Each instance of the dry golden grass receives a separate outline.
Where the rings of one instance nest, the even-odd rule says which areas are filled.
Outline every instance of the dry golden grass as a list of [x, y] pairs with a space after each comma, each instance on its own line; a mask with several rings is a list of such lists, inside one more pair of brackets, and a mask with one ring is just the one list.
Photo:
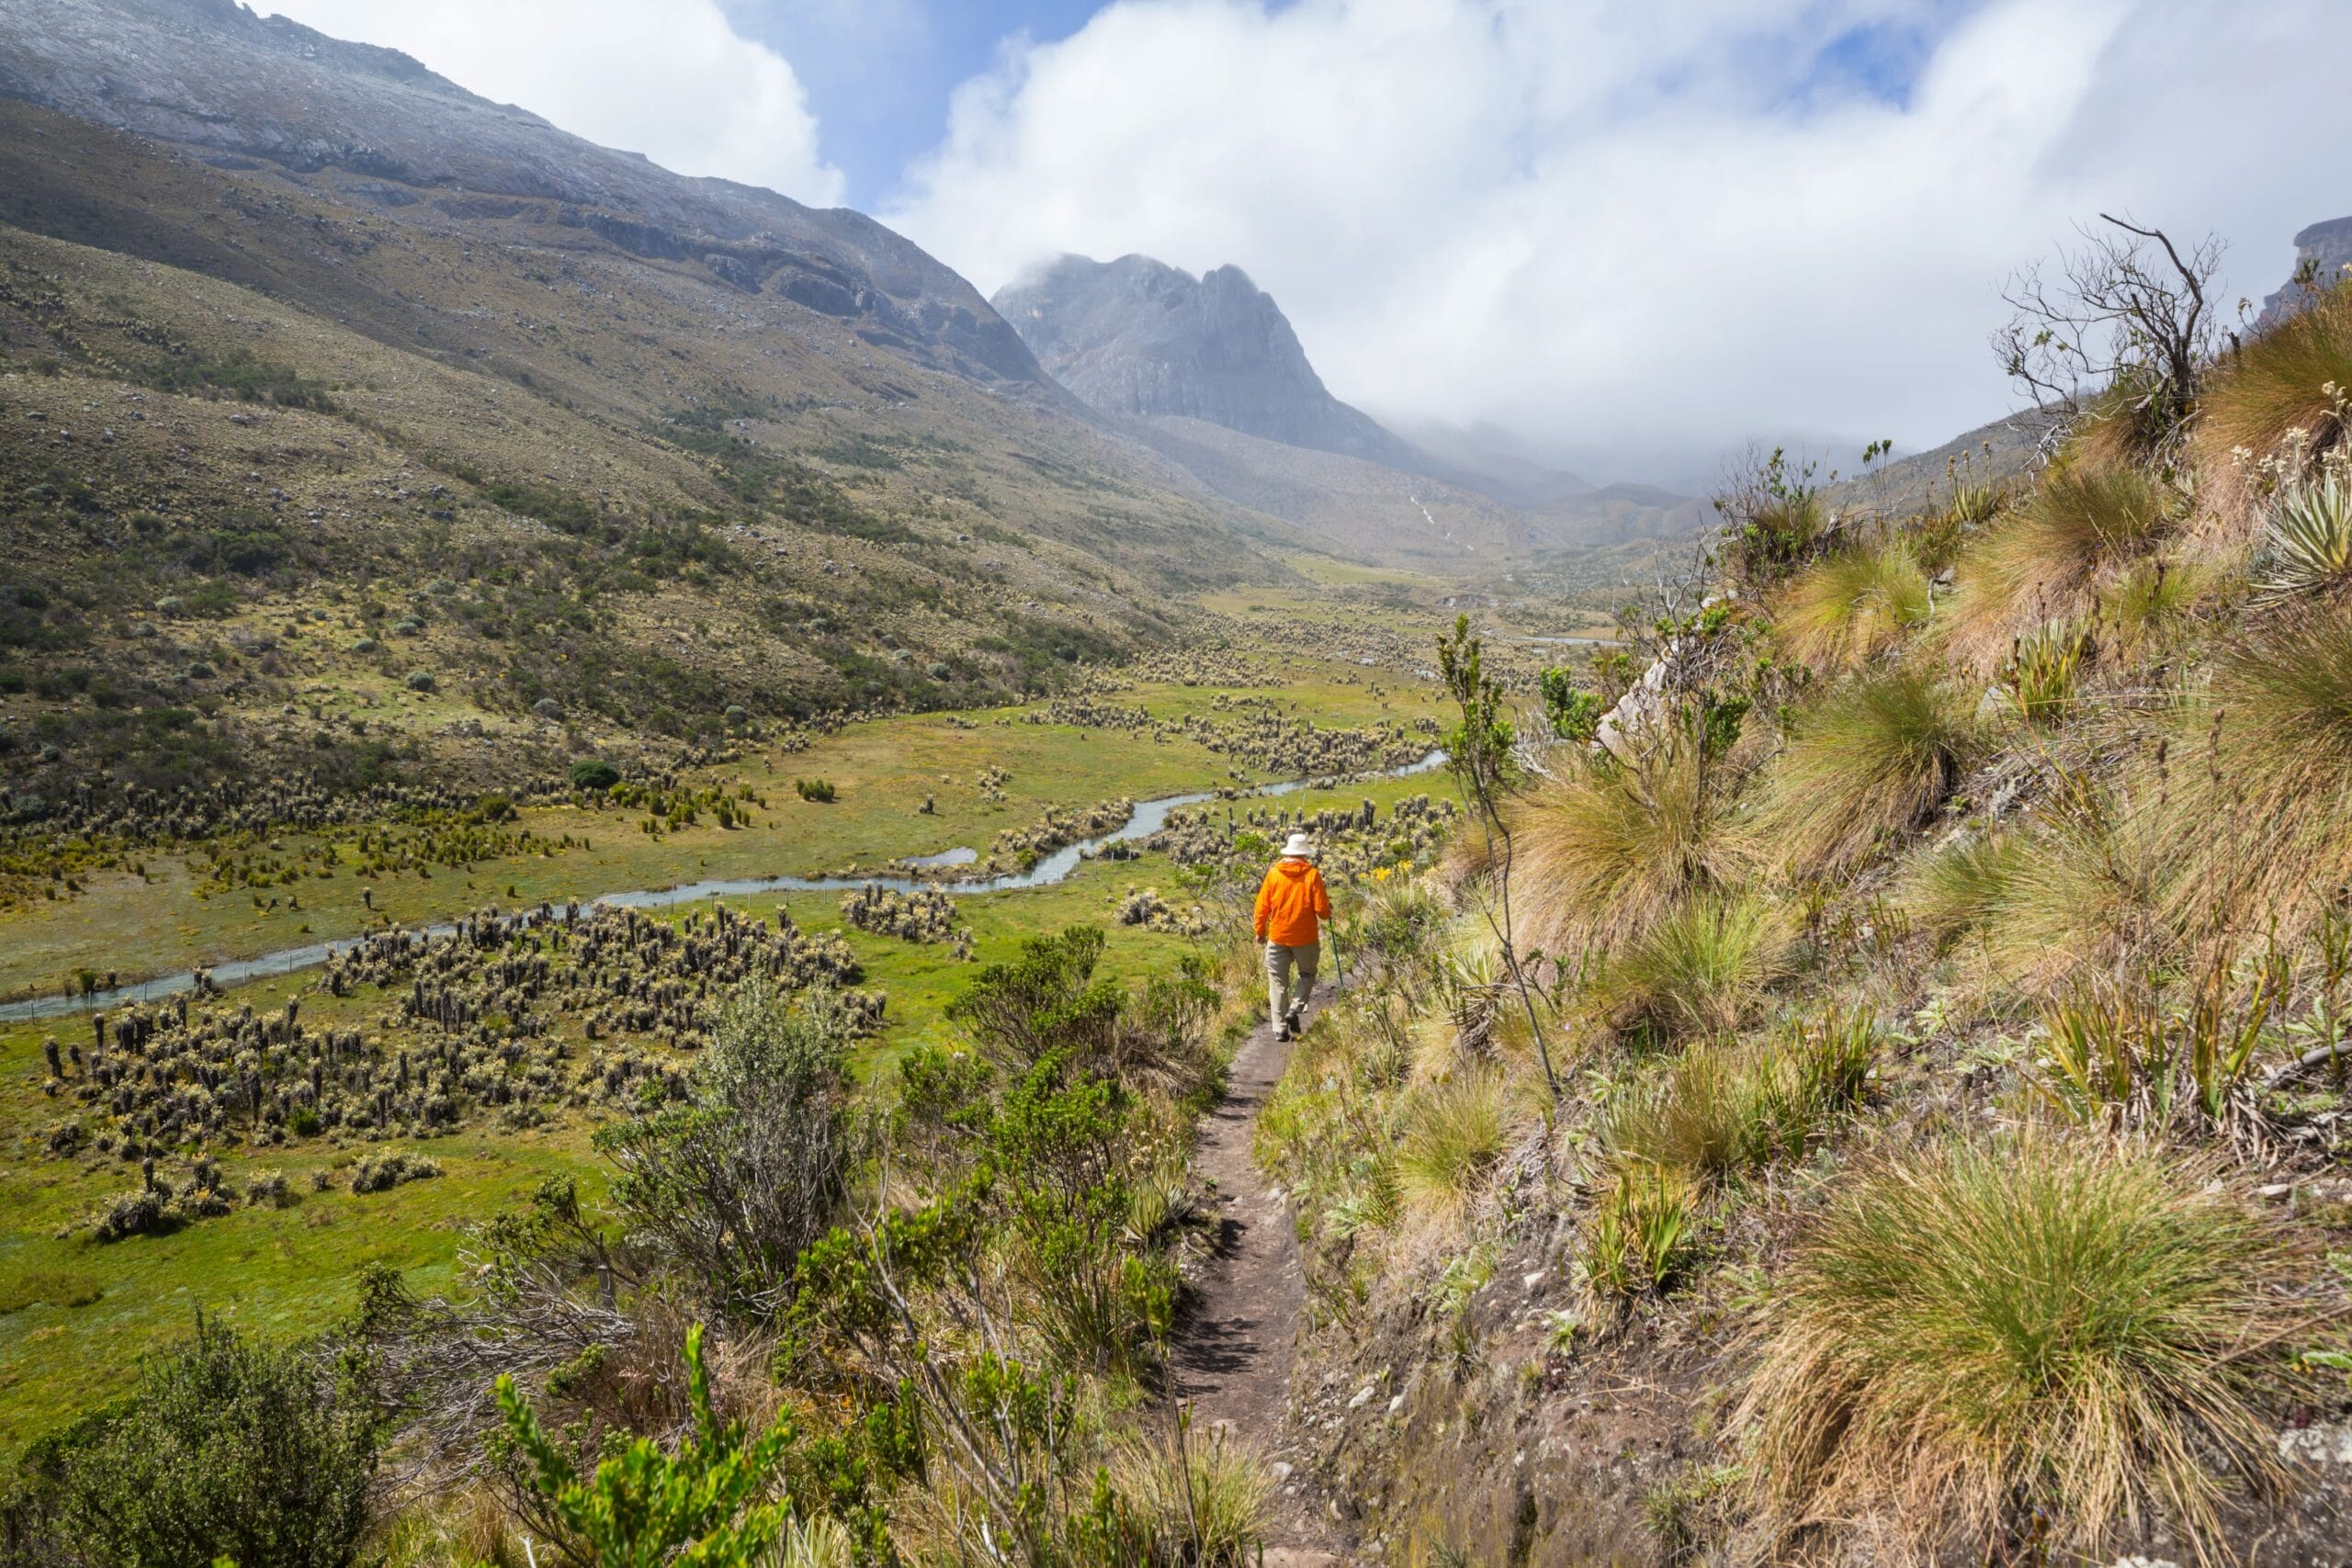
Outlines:
[[2165, 907], [2181, 929], [2194, 935], [2228, 933], [2256, 941], [2274, 930], [2286, 941], [2300, 938], [2316, 921], [2335, 890], [2352, 881], [2352, 604], [2325, 601], [2293, 607], [2274, 621], [2245, 630], [2223, 649], [2203, 698], [2184, 707], [2166, 757], [2161, 830], [2179, 863]]
[[1917, 551], [1907, 539], [1900, 536], [1886, 540], [1855, 544], [1804, 569], [1782, 590], [1771, 624], [1785, 653], [1801, 662], [1830, 670], [1848, 670], [1874, 657], [1928, 617], [1931, 607], [1930, 583]]
[[2159, 1511], [2205, 1561], [2219, 1553], [2221, 1485], [2208, 1463], [2261, 1487], [2278, 1480], [2274, 1424], [2262, 1408], [2271, 1369], [2283, 1371], [2282, 1337], [2303, 1325], [2278, 1290], [2305, 1266], [2279, 1232], [2199, 1168], [2115, 1145], [2030, 1140], [1997, 1147], [1959, 1143], [1894, 1160], [1844, 1184], [1777, 1283], [1774, 1316], [1737, 1418], [1754, 1430], [1756, 1498], [1781, 1539], [1813, 1528], [1839, 1536], [1861, 1524], [1895, 1537], [1921, 1559], [1992, 1548], [2024, 1516], [2041, 1509], [2065, 1549], [2092, 1551]]
[[1667, 913], [1686, 892], [1722, 882], [1736, 870], [1738, 852], [1729, 827], [1730, 775], [1720, 763], [1708, 763], [1690, 744], [1668, 743], [1636, 764], [1604, 758], [1583, 761], [1516, 804], [1511, 817], [1517, 860], [1513, 879], [1514, 912], [1522, 945], [1552, 953], [1572, 967], [1583, 954], [1605, 955], [1623, 948]]
[[1406, 1202], [1427, 1218], [1445, 1219], [1459, 1215], [1509, 1146], [1510, 1135], [1510, 1096], [1504, 1074], [1487, 1066], [1471, 1066], [1431, 1087], [1418, 1091], [1401, 1107], [1402, 1125], [1396, 1157], [1397, 1179]]
[[2249, 536], [2259, 516], [2249, 502], [2256, 488], [2248, 466], [2284, 457], [2318, 455], [2341, 440], [2346, 398], [2352, 395], [2352, 287], [2338, 286], [2305, 309], [2249, 341], [2222, 363], [2208, 383], [2193, 429], [2191, 449], [2215, 495], [2214, 516], [2226, 530]]
[[1957, 569], [1958, 592], [1946, 626], [1946, 645], [1955, 660], [1980, 672], [1991, 671], [2018, 638], [2045, 622], [2081, 616], [2093, 606], [2098, 588], [2160, 540], [2173, 525], [2170, 499], [2157, 482], [2138, 468], [2103, 463], [2072, 453], [2044, 473], [2040, 483], [2014, 513], [1983, 536], [1962, 555]]
[[1906, 664], [1866, 674], [1831, 692], [1793, 723], [1792, 739], [1773, 775], [1770, 799], [1756, 822], [1758, 853], [1790, 874], [1850, 870], [1888, 837], [1916, 828], [1944, 800], [1977, 747], [1979, 735], [1971, 694], [1947, 683], [1934, 671]]

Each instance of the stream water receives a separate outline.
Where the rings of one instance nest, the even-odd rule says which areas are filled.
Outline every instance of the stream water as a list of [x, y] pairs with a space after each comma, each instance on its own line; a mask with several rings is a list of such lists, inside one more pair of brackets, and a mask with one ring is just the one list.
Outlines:
[[[583, 901], [623, 908], [657, 908], [710, 899], [776, 892], [847, 891], [872, 885], [904, 893], [934, 888], [958, 895], [1004, 893], [1053, 886], [1068, 878], [1089, 857], [1113, 843], [1143, 840], [1160, 831], [1172, 810], [1221, 798], [1217, 790], [1174, 795], [1139, 802], [1125, 823], [1112, 831], [1070, 844], [1044, 856], [1027, 871], [986, 878], [959, 880], [883, 875], [709, 879], [662, 888], [609, 892]], [[81, 996], [40, 998], [0, 1004], [0, 1022], [21, 1021], [165, 997], [194, 988], [194, 973], [182, 972]], [[358, 939], [335, 939], [208, 966], [214, 986], [224, 987], [320, 965]], [[1417, 762], [1350, 780], [1293, 780], [1237, 792], [1237, 798], [1276, 796], [1318, 787], [1339, 787], [1371, 777], [1402, 777], [1435, 770], [1447, 761], [1443, 750], [1432, 750]], [[937, 853], [907, 859], [905, 865], [944, 867], [974, 863], [978, 852], [961, 846]], [[430, 937], [451, 934], [455, 924], [444, 922], [412, 929]]]

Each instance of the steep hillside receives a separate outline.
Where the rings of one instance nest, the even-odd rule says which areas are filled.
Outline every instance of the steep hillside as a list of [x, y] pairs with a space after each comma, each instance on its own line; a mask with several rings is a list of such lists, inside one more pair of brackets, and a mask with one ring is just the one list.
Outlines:
[[[584, 743], [622, 749], [831, 710], [967, 704], [1039, 686], [1082, 658], [1111, 658], [1170, 632], [1172, 591], [1283, 573], [1256, 545], [1303, 539], [1213, 500], [1151, 454], [1104, 435], [961, 279], [856, 213], [814, 213], [766, 193], [676, 177], [475, 99], [401, 60], [205, 4], [109, 4], [1, 6], [0, 283], [0, 416], [9, 427], [0, 529], [7, 783], [19, 801], [213, 779], [232, 759], [346, 782], [394, 773], [520, 784]], [[291, 723], [300, 694], [411, 682], [435, 689], [356, 729]]]

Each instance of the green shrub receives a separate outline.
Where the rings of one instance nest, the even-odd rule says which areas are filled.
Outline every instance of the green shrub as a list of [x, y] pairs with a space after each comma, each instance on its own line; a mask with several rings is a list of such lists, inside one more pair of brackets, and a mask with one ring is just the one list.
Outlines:
[[382, 1433], [367, 1400], [340, 1381], [330, 1365], [302, 1352], [265, 1348], [213, 1320], [199, 1318], [192, 1339], [142, 1361], [135, 1390], [123, 1403], [69, 1429], [38, 1462], [55, 1489], [54, 1530], [87, 1561], [109, 1568], [187, 1568], [226, 1558], [244, 1568], [341, 1568], [357, 1559]]
[[1768, 1519], [1786, 1529], [1822, 1519], [1867, 1521], [1927, 1551], [1992, 1551], [2008, 1529], [2037, 1513], [2059, 1547], [2093, 1554], [2120, 1525], [2145, 1523], [2154, 1506], [2203, 1553], [2219, 1545], [2219, 1485], [2207, 1461], [2259, 1483], [2276, 1478], [2276, 1423], [2260, 1409], [2266, 1367], [2305, 1308], [2278, 1286], [2301, 1274], [2291, 1247], [2208, 1174], [2131, 1147], [2032, 1140], [2007, 1145], [1951, 1144], [1898, 1159], [1844, 1185], [1778, 1280], [1770, 1334], [1737, 1417], [1754, 1428], [1757, 1481]]
[[796, 779], [795, 791], [802, 800], [813, 803], [831, 803], [837, 799], [836, 786], [827, 779]]
[[575, 789], [594, 793], [602, 793], [610, 790], [620, 783], [621, 775], [617, 768], [609, 762], [599, 760], [583, 760], [571, 764], [568, 772], [569, 781]]
[[609, 1197], [637, 1243], [665, 1259], [711, 1303], [739, 1314], [770, 1316], [790, 1298], [794, 1266], [801, 1251], [831, 1226], [842, 1199], [846, 1171], [854, 1153], [843, 1067], [854, 1023], [835, 992], [812, 989], [799, 1005], [768, 981], [755, 977], [728, 1001], [695, 1066], [693, 1100], [646, 1116], [616, 1120], [597, 1129], [595, 1145], [616, 1168]]
[[547, 1436], [510, 1376], [500, 1375], [495, 1391], [508, 1438], [530, 1465], [530, 1484], [584, 1550], [594, 1568], [661, 1568], [674, 1562], [707, 1568], [750, 1568], [771, 1562], [771, 1550], [791, 1517], [791, 1504], [772, 1484], [794, 1443], [791, 1427], [781, 1423], [754, 1439], [741, 1422], [721, 1425], [714, 1411], [703, 1357], [704, 1325], [695, 1323], [687, 1332], [684, 1348], [694, 1430], [672, 1453], [647, 1437], [629, 1442], [584, 1478], [560, 1447]]

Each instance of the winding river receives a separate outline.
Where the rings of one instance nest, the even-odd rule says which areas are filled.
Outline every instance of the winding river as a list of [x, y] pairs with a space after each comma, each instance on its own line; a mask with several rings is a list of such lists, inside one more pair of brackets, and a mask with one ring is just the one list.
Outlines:
[[[1110, 832], [1075, 842], [1043, 857], [1027, 871], [986, 878], [947, 881], [884, 875], [710, 879], [656, 889], [634, 889], [603, 894], [585, 901], [624, 908], [657, 908], [710, 899], [779, 892], [847, 891], [872, 885], [904, 893], [935, 888], [959, 895], [1007, 893], [1051, 886], [1068, 879], [1087, 858], [1114, 843], [1144, 840], [1160, 831], [1173, 810], [1227, 797], [1214, 789], [1159, 797], [1138, 803], [1125, 823]], [[23, 1021], [169, 996], [193, 988], [194, 974], [183, 972], [81, 996], [30, 998], [0, 1005], [0, 1023]], [[323, 964], [329, 957], [352, 946], [357, 939], [335, 939], [208, 966], [213, 984], [221, 987]], [[1292, 780], [1235, 792], [1233, 798], [1278, 796], [1314, 788], [1334, 788], [1376, 777], [1402, 777], [1432, 771], [1445, 764], [1445, 752], [1434, 750], [1414, 763], [1350, 779]], [[967, 846], [911, 858], [899, 863], [945, 868], [975, 863], [979, 855]], [[451, 934], [455, 924], [445, 922], [411, 929], [429, 937]]]

